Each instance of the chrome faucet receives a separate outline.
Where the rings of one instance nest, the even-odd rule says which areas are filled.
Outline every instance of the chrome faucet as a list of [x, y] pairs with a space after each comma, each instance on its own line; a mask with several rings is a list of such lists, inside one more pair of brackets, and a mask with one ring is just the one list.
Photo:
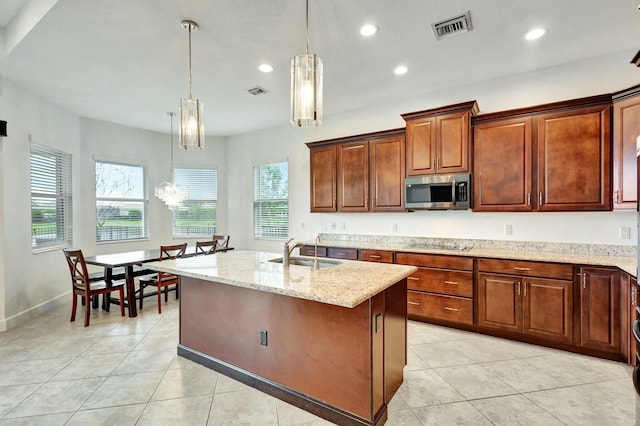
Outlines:
[[314, 261], [314, 269], [319, 269], [318, 256], [318, 250], [319, 238], [320, 240], [319, 233], [316, 237], [315, 242]]
[[304, 246], [304, 244], [302, 243], [298, 243], [294, 245], [291, 247], [289, 247], [289, 243], [295, 239], [291, 238], [284, 243], [283, 252], [283, 267], [287, 267], [289, 266], [290, 256], [292, 251], [296, 248], [298, 248]]

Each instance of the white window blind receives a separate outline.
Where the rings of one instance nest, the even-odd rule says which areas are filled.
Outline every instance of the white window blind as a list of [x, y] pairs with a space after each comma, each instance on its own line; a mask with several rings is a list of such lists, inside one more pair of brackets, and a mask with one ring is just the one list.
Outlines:
[[217, 185], [217, 169], [190, 169], [180, 168], [173, 171], [173, 183], [187, 189], [187, 198], [177, 206], [173, 213], [173, 237], [212, 237], [216, 232]]
[[72, 228], [72, 177], [71, 154], [32, 143], [30, 157], [31, 191], [32, 243], [33, 251], [72, 245], [73, 241]]
[[95, 165], [96, 169], [96, 242], [140, 239], [147, 238], [148, 233], [147, 204], [145, 189], [145, 178], [144, 167], [140, 166], [97, 161]]
[[288, 235], [288, 162], [281, 162], [263, 165], [254, 166], [254, 237], [258, 239], [286, 239]]

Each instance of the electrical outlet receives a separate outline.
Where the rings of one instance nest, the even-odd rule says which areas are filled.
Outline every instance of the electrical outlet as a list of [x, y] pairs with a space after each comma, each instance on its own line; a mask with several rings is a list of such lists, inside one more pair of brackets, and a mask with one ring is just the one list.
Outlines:
[[346, 228], [346, 224], [345, 222], [341, 222], [340, 228], [343, 232]]
[[398, 231], [398, 227], [397, 223], [392, 223], [392, 232], [396, 232]]
[[305, 229], [305, 224], [306, 223], [302, 222], [300, 224], [300, 229]]
[[268, 346], [268, 334], [267, 330], [260, 330], [260, 345]]
[[630, 239], [631, 237], [631, 229], [630, 227], [622, 226], [624, 227], [620, 227], [619, 234], [620, 232], [620, 239]]
[[513, 233], [513, 226], [511, 225], [504, 225], [504, 235], [512, 235]]

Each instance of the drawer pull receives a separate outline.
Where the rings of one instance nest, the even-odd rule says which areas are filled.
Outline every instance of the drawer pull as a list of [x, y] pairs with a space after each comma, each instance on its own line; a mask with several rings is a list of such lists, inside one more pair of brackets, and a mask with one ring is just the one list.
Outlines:
[[421, 304], [417, 302], [408, 301], [407, 303], [411, 305], [415, 305], [418, 306]]
[[444, 308], [445, 310], [457, 312], [460, 311], [457, 308], [445, 307]]
[[531, 271], [531, 268], [519, 267], [514, 267], [514, 270], [523, 271]]
[[340, 256], [347, 256], [347, 253], [345, 252], [338, 252], [337, 254]]
[[379, 259], [382, 257], [378, 255], [370, 255], [369, 257], [373, 259]]
[[444, 281], [444, 284], [451, 285], [457, 285], [460, 283], [453, 281]]
[[421, 279], [418, 277], [414, 277], [410, 276], [406, 278], [409, 280], [419, 281]]

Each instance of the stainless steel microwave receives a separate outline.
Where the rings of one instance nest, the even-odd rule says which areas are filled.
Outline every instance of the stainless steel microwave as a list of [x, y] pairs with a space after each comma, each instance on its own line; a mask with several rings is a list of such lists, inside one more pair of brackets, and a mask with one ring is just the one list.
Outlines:
[[467, 209], [471, 208], [471, 174], [453, 174], [451, 175], [435, 175], [415, 177], [410, 177], [405, 179], [405, 207], [408, 209], [427, 209], [448, 210]]

